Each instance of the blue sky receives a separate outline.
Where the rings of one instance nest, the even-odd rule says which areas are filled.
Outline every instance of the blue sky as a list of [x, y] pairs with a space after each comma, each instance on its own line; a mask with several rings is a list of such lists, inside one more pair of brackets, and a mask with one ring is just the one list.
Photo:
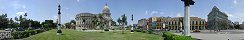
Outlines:
[[[73, 19], [74, 19], [76, 14], [81, 13], [87, 12], [97, 14], [97, 13], [101, 13], [104, 6], [107, 3], [110, 8], [111, 14], [111, 16], [115, 22], [122, 14], [126, 14], [128, 18], [129, 19], [131, 19], [131, 14], [134, 14], [135, 20], [138, 20], [144, 18], [148, 18], [152, 16], [163, 16], [168, 17], [166, 16], [174, 17], [178, 17], [183, 16], [184, 12], [184, 5], [182, 1], [178, 0], [0, 0], [0, 14], [7, 13], [9, 18], [13, 18], [20, 15], [23, 15], [23, 13], [27, 12], [28, 14], [27, 18], [39, 21], [41, 21], [41, 22], [47, 19], [55, 20], [57, 17], [57, 8], [58, 4], [61, 4], [61, 8], [62, 23], [68, 22]], [[211, 10], [214, 7], [212, 6], [217, 6], [221, 11], [226, 13], [229, 17], [229, 20], [236, 22], [234, 21], [243, 22], [244, 20], [244, 0], [195, 0], [195, 5], [192, 5], [190, 9], [190, 15], [195, 17], [199, 17], [204, 19], [207, 20], [207, 15]], [[136, 23], [137, 23], [137, 21], [133, 22]], [[127, 21], [131, 22], [130, 21], [130, 20]]]

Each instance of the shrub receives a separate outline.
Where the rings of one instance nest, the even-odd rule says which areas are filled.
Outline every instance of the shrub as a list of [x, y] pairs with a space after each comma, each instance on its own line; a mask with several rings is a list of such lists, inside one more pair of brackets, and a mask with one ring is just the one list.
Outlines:
[[32, 35], [36, 35], [35, 34], [43, 32], [43, 30], [28, 30], [24, 31], [15, 31], [10, 34], [12, 35], [14, 39], [24, 38], [28, 37]]
[[133, 31], [139, 32], [141, 32], [143, 31], [137, 29]]
[[21, 33], [23, 37], [21, 38], [25, 38], [30, 36], [29, 32], [30, 33], [29, 31], [22, 31], [22, 33]]
[[[62, 31], [61, 30], [57, 30], [57, 33], [62, 33]], [[40, 30], [39, 32], [41, 32]]]
[[12, 32], [11, 35], [14, 36], [12, 37], [16, 39], [20, 38], [21, 35], [19, 34], [22, 32], [18, 31], [15, 31], [17, 32]]
[[44, 32], [44, 30], [35, 30], [37, 34], [38, 33]]
[[142, 33], [146, 33], [146, 31], [144, 30], [142, 30]]
[[29, 37], [30, 36], [29, 31], [15, 31], [17, 32], [12, 32], [11, 35], [14, 36], [12, 37], [16, 39], [21, 38]]
[[164, 32], [163, 35], [164, 38], [165, 36], [164, 40], [196, 40], [196, 39], [189, 37], [178, 35], [176, 35], [170, 32]]
[[147, 34], [152, 34], [152, 31], [150, 30], [146, 31], [149, 33]]
[[109, 29], [104, 29], [104, 31], [109, 31]]
[[32, 35], [36, 34], [36, 30], [28, 30], [24, 31], [26, 32], [30, 35]]

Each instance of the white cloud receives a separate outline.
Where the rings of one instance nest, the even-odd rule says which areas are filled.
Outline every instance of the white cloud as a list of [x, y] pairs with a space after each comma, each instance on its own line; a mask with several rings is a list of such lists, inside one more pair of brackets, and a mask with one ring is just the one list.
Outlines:
[[75, 17], [70, 17], [70, 20], [75, 20]]
[[223, 12], [230, 17], [234, 17], [233, 14], [231, 14], [226, 11]]
[[[176, 13], [176, 17], [184, 17], [184, 13], [178, 12], [180, 13]], [[199, 17], [192, 14], [188, 15], [191, 17]], [[174, 16], [175, 16], [175, 15], [174, 14]]]
[[78, 2], [81, 0], [76, 0]]
[[15, 14], [20, 15], [24, 15], [26, 13], [24, 12], [18, 12]]
[[156, 11], [145, 11], [145, 15], [152, 15], [156, 14], [156, 15], [160, 14], [164, 14], [164, 12]]
[[58, 16], [56, 15], [54, 16], [49, 18], [51, 21], [52, 19], [55, 24], [58, 18]]
[[233, 0], [233, 3], [236, 4], [237, 4], [237, 0]]
[[58, 19], [58, 16], [53, 16], [52, 20], [53, 19], [56, 19], [54, 20]]
[[12, 1], [10, 5], [12, 5], [14, 9], [18, 9], [21, 8], [26, 9], [26, 5], [24, 5], [20, 3], [18, 2], [20, 1], [13, 1], [13, 3]]
[[164, 12], [160, 12], [160, 14], [164, 14]]
[[67, 9], [71, 9], [69, 8], [64, 8]]
[[157, 14], [159, 12], [157, 11], [152, 11], [151, 14]]
[[145, 15], [148, 15], [148, 11], [145, 11]]
[[[244, 14], [243, 14], [244, 12], [239, 12], [234, 14], [235, 17], [239, 18], [237, 19], [238, 21], [243, 22], [244, 21], [244, 16], [243, 16]], [[239, 20], [240, 19], [240, 20]]]
[[178, 13], [177, 12], [176, 17], [182, 17], [184, 16], [180, 14], [182, 13]]
[[23, 6], [21, 7], [25, 9], [27, 7], [25, 5], [21, 5]]

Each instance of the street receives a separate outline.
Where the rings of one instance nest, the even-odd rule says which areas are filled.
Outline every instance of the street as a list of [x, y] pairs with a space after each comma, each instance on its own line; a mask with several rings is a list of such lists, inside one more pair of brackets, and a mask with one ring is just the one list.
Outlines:
[[[191, 33], [191, 37], [204, 40], [229, 40], [227, 39], [232, 40], [244, 40], [244, 30], [222, 30], [219, 32], [211, 32], [208, 30], [199, 30], [202, 32], [195, 33]], [[180, 33], [174, 32], [175, 34], [180, 35]], [[174, 30], [173, 30], [171, 31], [176, 31]]]

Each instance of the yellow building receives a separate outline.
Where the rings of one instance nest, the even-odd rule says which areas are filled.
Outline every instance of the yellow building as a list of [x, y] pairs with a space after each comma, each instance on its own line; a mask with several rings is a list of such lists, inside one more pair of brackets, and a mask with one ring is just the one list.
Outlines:
[[[206, 21], [203, 19], [196, 17], [190, 17], [190, 30], [201, 30], [205, 29], [206, 25]], [[184, 28], [183, 21], [183, 17], [174, 17], [176, 18], [171, 18], [167, 19], [168, 26], [167, 27], [168, 29], [173, 30], [179, 30], [180, 29], [180, 23], [182, 23], [182, 27], [181, 28]]]

